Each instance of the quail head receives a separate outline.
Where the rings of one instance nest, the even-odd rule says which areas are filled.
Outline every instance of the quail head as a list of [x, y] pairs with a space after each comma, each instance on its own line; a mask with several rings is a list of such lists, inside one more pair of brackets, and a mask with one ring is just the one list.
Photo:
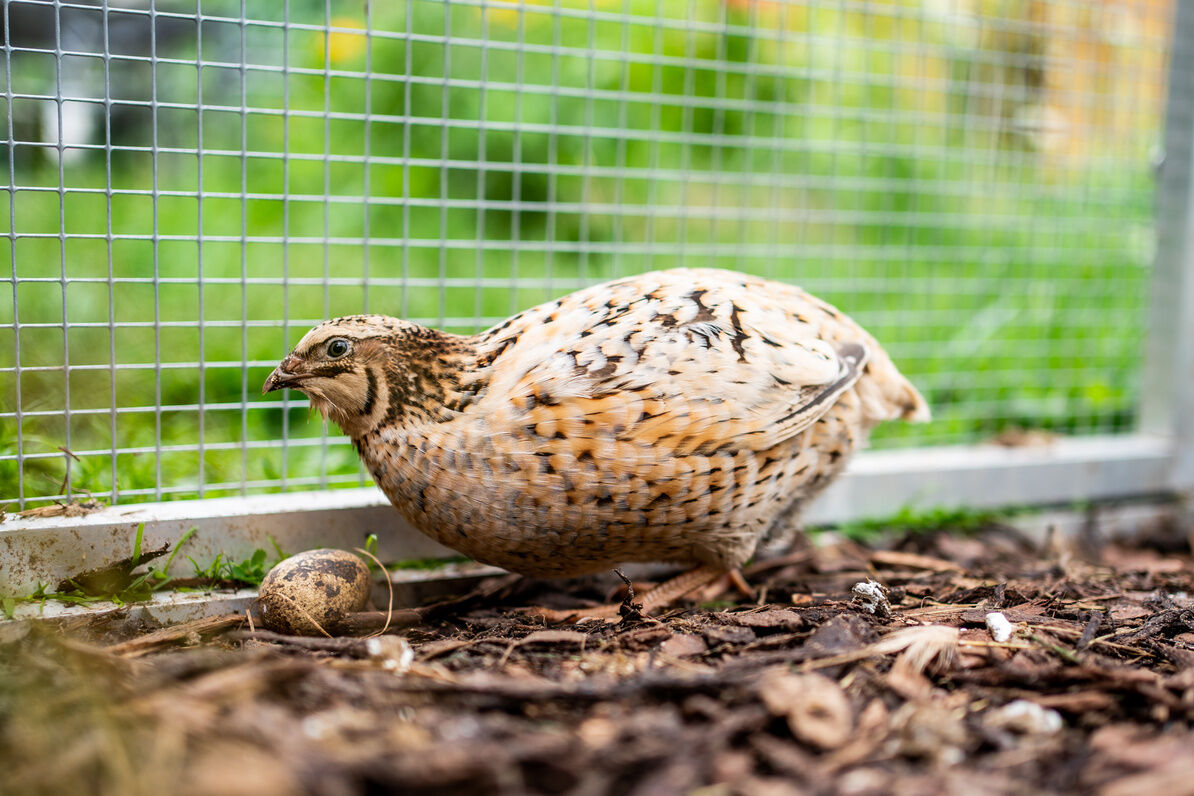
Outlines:
[[327, 321], [310, 330], [265, 382], [264, 392], [289, 387], [305, 392], [313, 406], [349, 435], [378, 485], [416, 529], [477, 561], [534, 576], [572, 576], [611, 568], [624, 561], [671, 561], [697, 566], [681, 591], [739, 567], [753, 554], [757, 543], [831, 482], [876, 424], [889, 419], [926, 420], [929, 414], [925, 401], [868, 333], [836, 308], [790, 285], [728, 271], [675, 269], [644, 274], [588, 288], [522, 312], [477, 335], [456, 336], [390, 317], [363, 314]]

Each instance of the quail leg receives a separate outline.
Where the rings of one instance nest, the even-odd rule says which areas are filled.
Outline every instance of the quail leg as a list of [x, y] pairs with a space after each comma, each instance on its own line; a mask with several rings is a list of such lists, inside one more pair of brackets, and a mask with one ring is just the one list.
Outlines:
[[[727, 573], [724, 569], [702, 565], [670, 579], [650, 590], [637, 599], [638, 611], [647, 615], [655, 609], [667, 606], [676, 600], [716, 580]], [[537, 607], [528, 609], [528, 613], [553, 622], [576, 621], [586, 618], [611, 619], [622, 615], [623, 603], [612, 603], [585, 609], [557, 610]]]
[[735, 592], [741, 597], [752, 601], [756, 599], [756, 591], [746, 580], [740, 570], [735, 569], [724, 573], [722, 577], [715, 580], [703, 588], [698, 595], [699, 602], [710, 602], [718, 599], [730, 592]]

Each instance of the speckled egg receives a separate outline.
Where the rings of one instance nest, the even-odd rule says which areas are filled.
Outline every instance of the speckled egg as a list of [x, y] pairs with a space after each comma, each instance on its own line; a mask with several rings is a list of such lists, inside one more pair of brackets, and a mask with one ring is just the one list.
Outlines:
[[342, 629], [348, 614], [362, 610], [367, 603], [371, 588], [371, 577], [367, 566], [358, 556], [346, 551], [334, 549], [317, 549], [299, 553], [280, 562], [266, 575], [261, 584], [258, 601], [262, 622], [269, 629], [280, 633], [309, 636], [323, 635], [320, 628], [330, 634]]

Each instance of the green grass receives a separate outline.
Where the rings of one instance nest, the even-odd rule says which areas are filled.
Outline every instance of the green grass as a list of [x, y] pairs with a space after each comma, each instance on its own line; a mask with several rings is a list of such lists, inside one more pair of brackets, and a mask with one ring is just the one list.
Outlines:
[[911, 534], [924, 534], [942, 531], [953, 533], [972, 534], [1013, 517], [1027, 513], [1026, 509], [979, 510], [966, 508], [948, 509], [942, 508], [919, 510], [907, 507], [890, 516], [850, 522], [834, 527], [835, 531], [845, 537], [862, 543], [873, 542], [882, 537], [895, 538]]
[[191, 559], [196, 578], [215, 582], [228, 581], [247, 586], [258, 586], [271, 568], [286, 556], [281, 555], [272, 562], [267, 560], [267, 552], [259, 547], [248, 558], [238, 561], [226, 560], [221, 552], [208, 565], [204, 566]]
[[[69, 321], [98, 328], [21, 328], [22, 366], [83, 365], [166, 363], [159, 382], [152, 368], [118, 370], [26, 371], [21, 375], [21, 411], [51, 413], [23, 420], [22, 450], [56, 455], [24, 462], [25, 496], [57, 495], [69, 461], [59, 445], [83, 455], [71, 468], [72, 487], [105, 495], [115, 486], [128, 499], [196, 496], [266, 489], [367, 484], [351, 447], [308, 417], [304, 402], [259, 396], [260, 382], [311, 322], [367, 309], [466, 331], [594, 280], [676, 265], [728, 267], [799, 282], [864, 322], [929, 398], [936, 420], [924, 427], [889, 425], [875, 435], [876, 446], [974, 441], [1014, 426], [1078, 433], [1122, 431], [1134, 424], [1150, 259], [1152, 182], [1146, 154], [1159, 129], [1156, 113], [1142, 112], [1130, 141], [1099, 128], [1087, 132], [1090, 157], [1079, 161], [1036, 149], [1000, 123], [1025, 103], [1022, 75], [990, 73], [991, 47], [1006, 46], [1012, 64], [1031, 43], [987, 43], [984, 51], [952, 46], [948, 27], [928, 26], [914, 39], [936, 59], [927, 83], [904, 32], [888, 18], [826, 8], [790, 20], [792, 41], [782, 48], [768, 35], [780, 21], [760, 6], [754, 41], [746, 4], [724, 7], [732, 34], [599, 23], [528, 12], [521, 27], [509, 16], [454, 6], [447, 20], [453, 36], [548, 45], [554, 40], [616, 51], [628, 42], [628, 58], [594, 60], [529, 50], [522, 58], [523, 92], [507, 91], [520, 75], [511, 51], [494, 46], [484, 52], [489, 91], [442, 81], [480, 78], [482, 50], [455, 43], [448, 54], [429, 42], [373, 38], [371, 82], [351, 76], [364, 68], [363, 36], [334, 39], [338, 76], [295, 74], [287, 82], [291, 111], [328, 111], [358, 115], [369, 101], [373, 122], [251, 113], [243, 140], [238, 114], [212, 110], [203, 115], [203, 156], [162, 154], [156, 180], [161, 199], [118, 193], [153, 186], [154, 168], [147, 153], [114, 152], [110, 198], [70, 191], [108, 185], [102, 162], [90, 158], [67, 166], [64, 217], [56, 193], [17, 192], [17, 231], [67, 234], [67, 238], [18, 238], [14, 255], [18, 277], [68, 281], [20, 282], [16, 298], [21, 324], [62, 323], [64, 291]], [[417, 3], [411, 21], [389, 6], [372, 12], [376, 29], [440, 35], [446, 26], [443, 6]], [[190, 148], [198, 144], [196, 115], [162, 111], [158, 144]], [[282, 110], [282, 80], [276, 73], [250, 72], [248, 105]], [[205, 103], [240, 105], [239, 74], [205, 69]], [[194, 69], [172, 68], [158, 75], [161, 100], [194, 102]], [[19, 183], [57, 186], [57, 168], [27, 151], [18, 158]], [[290, 66], [323, 69], [322, 39], [304, 32], [292, 41]], [[14, 307], [0, 297], [0, 367], [15, 366]], [[18, 494], [16, 461], [0, 460], [0, 500]], [[0, 457], [17, 453], [17, 421], [0, 417]], [[106, 233], [109, 212], [113, 233], [149, 237], [157, 226], [162, 242], [93, 239], [69, 236]], [[16, 410], [16, 380], [2, 374], [0, 412]], [[719, 21], [723, 6], [712, 0], [694, 9], [698, 21]], [[1006, 80], [1008, 100], [966, 90]], [[148, 145], [149, 118], [126, 143]], [[159, 286], [105, 281], [114, 278], [160, 279]], [[575, 213], [579, 203], [606, 205], [601, 212]], [[760, 215], [774, 203], [785, 210], [782, 219]], [[59, 414], [69, 385], [70, 424]]]
[[41, 582], [32, 593], [21, 595], [0, 595], [0, 612], [9, 619], [13, 619], [17, 605], [34, 603], [44, 606], [47, 601], [55, 601], [70, 605], [87, 605], [107, 601], [118, 605], [148, 601], [158, 592], [169, 589], [186, 591], [230, 586], [258, 587], [271, 568], [287, 556], [270, 536], [276, 558], [271, 561], [266, 550], [256, 549], [249, 557], [239, 560], [226, 558], [222, 552], [205, 566], [188, 557], [194, 570], [194, 578], [181, 580], [168, 574], [177, 555], [196, 531], [193, 527], [180, 537], [161, 566], [150, 565], [138, 574], [136, 570], [140, 569], [151, 556], [142, 556], [141, 549], [144, 527], [142, 522], [135, 531], [131, 557], [97, 572], [89, 572], [67, 579], [54, 588]]
[[408, 559], [387, 563], [385, 568], [389, 571], [432, 571], [440, 569], [448, 564], [456, 564], [471, 561], [467, 557], [459, 556], [450, 556], [441, 558]]

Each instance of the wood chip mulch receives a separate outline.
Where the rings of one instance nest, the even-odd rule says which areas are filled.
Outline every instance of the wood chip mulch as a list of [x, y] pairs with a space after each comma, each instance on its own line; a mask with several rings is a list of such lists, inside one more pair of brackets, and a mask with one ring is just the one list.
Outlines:
[[[568, 582], [503, 584], [389, 634], [372, 638], [294, 639], [217, 621], [149, 636], [112, 622], [80, 632], [42, 631], [0, 649], [0, 769], [5, 793], [355, 794], [372, 793], [770, 794], [1097, 793], [1105, 796], [1194, 793], [1194, 564], [1187, 546], [1049, 545], [1040, 550], [1008, 529], [992, 528], [976, 536], [920, 535], [879, 551], [844, 542], [761, 562], [745, 573], [756, 597], [708, 595], [659, 617], [549, 626], [513, 609], [534, 604], [562, 607], [618, 596], [615, 576]], [[1014, 630], [1008, 641], [995, 641], [986, 623], [991, 612], [1000, 612]]]

